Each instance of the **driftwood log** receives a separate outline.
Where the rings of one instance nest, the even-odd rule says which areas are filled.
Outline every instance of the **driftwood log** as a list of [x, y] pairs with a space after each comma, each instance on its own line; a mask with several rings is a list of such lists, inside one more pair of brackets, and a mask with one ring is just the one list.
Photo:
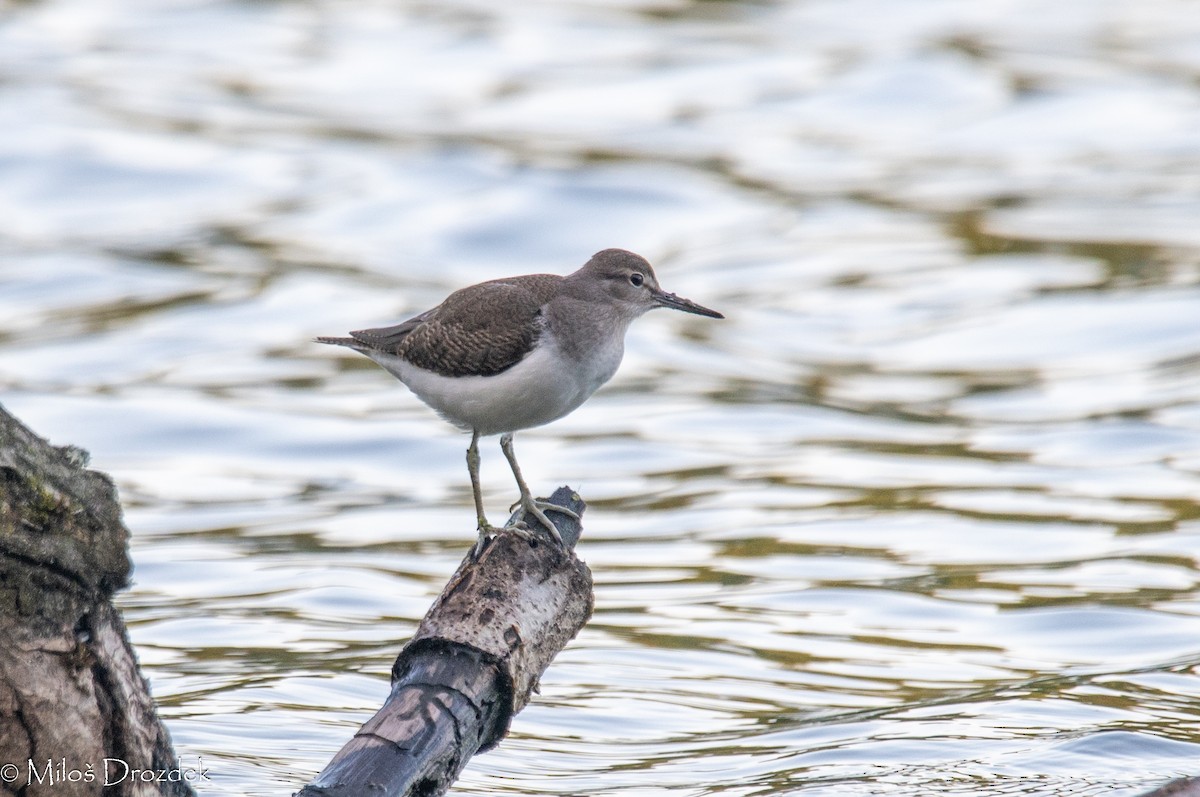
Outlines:
[[128, 537], [112, 482], [103, 474], [85, 469], [87, 455], [78, 448], [50, 446], [0, 407], [0, 641], [0, 795], [73, 797], [87, 795], [192, 795], [189, 783], [202, 777], [200, 771], [181, 769], [138, 666], [121, 617], [110, 601], [115, 591], [125, 586], [129, 578]]
[[[553, 543], [535, 521], [531, 526], [539, 535], [532, 541], [508, 530], [472, 549], [426, 615], [413, 638], [403, 647], [392, 668], [392, 689], [385, 703], [297, 797], [397, 796], [432, 797], [445, 793], [474, 753], [494, 747], [507, 732], [511, 717], [527, 704], [550, 660], [577, 634], [591, 614], [593, 603], [591, 573], [572, 552], [582, 530], [578, 521], [551, 510], [547, 512], [558, 528], [565, 547]], [[548, 500], [582, 515], [584, 503], [564, 486]]]

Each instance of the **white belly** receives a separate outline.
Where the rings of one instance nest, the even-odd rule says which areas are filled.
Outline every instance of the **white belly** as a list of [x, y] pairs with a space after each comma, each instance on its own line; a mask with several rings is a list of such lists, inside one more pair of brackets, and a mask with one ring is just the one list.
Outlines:
[[423, 401], [450, 422], [466, 430], [476, 430], [484, 435], [499, 434], [542, 425], [562, 417], [578, 407], [615, 373], [623, 354], [623, 335], [616, 335], [606, 346], [594, 351], [588, 360], [582, 363], [565, 358], [554, 345], [541, 345], [514, 366], [494, 376], [447, 377], [416, 367], [397, 357], [371, 350], [363, 352], [395, 376]]

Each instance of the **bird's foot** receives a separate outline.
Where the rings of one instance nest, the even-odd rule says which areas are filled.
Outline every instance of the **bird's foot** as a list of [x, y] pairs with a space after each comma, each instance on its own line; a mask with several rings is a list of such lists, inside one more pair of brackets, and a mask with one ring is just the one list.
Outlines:
[[[580, 516], [570, 508], [546, 501], [530, 498], [533, 505], [538, 509], [555, 511], [575, 520], [581, 520]], [[530, 511], [523, 500], [519, 500], [511, 504], [509, 508], [510, 513], [520, 506]], [[543, 520], [544, 523], [554, 524], [547, 520]]]
[[526, 527], [524, 523], [517, 524], [513, 523], [507, 524], [503, 527], [496, 527], [483, 520], [478, 525], [478, 535], [477, 540], [473, 547], [473, 555], [477, 557], [485, 550], [490, 540], [503, 532], [512, 534], [520, 538], [531, 542], [536, 540], [538, 535]]
[[556, 526], [545, 514], [545, 510], [550, 510], [561, 513], [572, 519], [579, 520], [579, 515], [570, 509], [544, 501], [540, 501], [529, 495], [522, 495], [521, 499], [516, 502], [510, 507], [510, 511], [519, 506], [525, 511], [526, 517], [519, 522], [508, 526], [526, 539], [532, 540], [536, 537], [529, 527], [529, 516], [533, 517], [545, 528], [549, 531], [551, 536], [561, 547], [563, 543], [561, 536]]
[[496, 527], [491, 525], [481, 513], [478, 517], [477, 530], [478, 533], [477, 540], [472, 549], [475, 556], [480, 555], [485, 549], [489, 539], [501, 530]]
[[524, 521], [516, 523], [512, 523], [505, 526], [505, 531], [529, 542], [534, 542], [538, 539], [538, 535], [527, 527]]

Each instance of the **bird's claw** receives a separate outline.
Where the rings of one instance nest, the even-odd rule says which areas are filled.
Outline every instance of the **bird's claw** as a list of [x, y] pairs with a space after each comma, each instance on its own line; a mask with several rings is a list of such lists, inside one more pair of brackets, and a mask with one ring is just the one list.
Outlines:
[[527, 526], [524, 520], [505, 526], [508, 531], [525, 540], [531, 542], [537, 540], [537, 534]]
[[494, 536], [499, 530], [481, 517], [477, 527], [477, 539], [475, 543], [472, 547], [472, 554], [476, 556], [480, 555], [485, 549], [490, 537]]
[[[511, 514], [517, 507], [522, 507], [529, 513], [538, 516], [539, 512], [543, 513], [547, 510], [563, 514], [569, 518], [575, 520], [580, 520], [580, 516], [570, 508], [549, 502], [537, 499], [530, 499], [532, 506], [520, 499], [508, 507]], [[549, 519], [538, 518], [545, 524], [554, 525]]]
[[543, 508], [559, 512], [575, 520], [579, 519], [578, 514], [568, 508], [535, 499], [530, 496], [524, 496], [512, 506], [513, 510], [519, 506], [525, 511], [525, 516], [519, 521], [511, 523], [506, 527], [515, 531], [525, 539], [532, 541], [537, 537], [530, 527], [529, 516], [535, 518], [550, 534], [553, 539], [561, 546], [563, 542], [560, 534], [554, 523], [547, 517]]

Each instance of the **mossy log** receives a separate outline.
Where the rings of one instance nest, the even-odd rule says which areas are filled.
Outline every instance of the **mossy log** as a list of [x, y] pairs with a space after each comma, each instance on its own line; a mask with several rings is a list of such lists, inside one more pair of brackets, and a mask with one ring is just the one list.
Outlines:
[[86, 453], [74, 447], [54, 448], [0, 407], [0, 640], [0, 785], [0, 795], [71, 797], [102, 794], [113, 797], [194, 794], [181, 773], [166, 730], [158, 718], [146, 682], [141, 675], [121, 617], [111, 602], [114, 592], [127, 584], [130, 572], [128, 537], [112, 482], [103, 474], [86, 469]]
[[[511, 717], [526, 705], [553, 657], [577, 634], [591, 614], [593, 602], [591, 573], [572, 551], [582, 529], [578, 521], [551, 510], [547, 513], [558, 528], [565, 546], [557, 545], [533, 522], [539, 536], [531, 541], [507, 529], [469, 553], [392, 665], [392, 690], [384, 705], [297, 797], [389, 797], [395, 795], [430, 797], [446, 793], [472, 755], [495, 746], [507, 732]], [[581, 515], [585, 504], [564, 486], [549, 501]]]

